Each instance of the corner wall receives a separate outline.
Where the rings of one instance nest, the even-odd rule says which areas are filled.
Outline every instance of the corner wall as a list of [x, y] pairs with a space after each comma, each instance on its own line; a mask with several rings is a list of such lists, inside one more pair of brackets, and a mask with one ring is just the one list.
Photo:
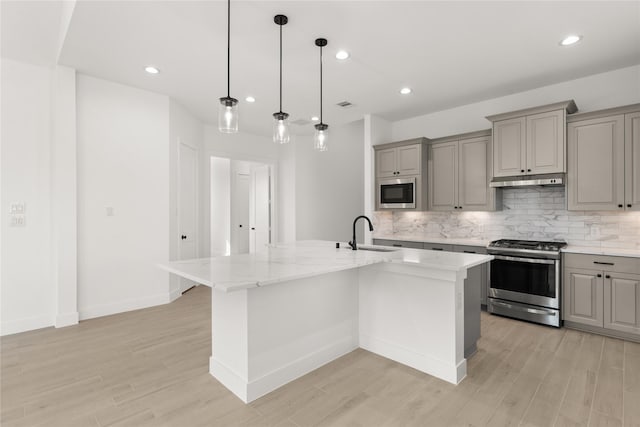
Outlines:
[[570, 99], [574, 99], [580, 111], [591, 111], [636, 103], [640, 102], [640, 65], [606, 72], [510, 95], [398, 121], [392, 123], [392, 141], [421, 137], [434, 138], [491, 128], [491, 124], [485, 116], [553, 103]]
[[78, 167], [78, 303], [81, 320], [169, 302], [169, 276], [155, 265], [169, 259], [170, 199], [167, 186], [170, 181], [169, 101], [168, 97], [80, 74], [77, 79]]
[[[1, 162], [2, 183], [1, 208], [2, 252], [0, 333], [4, 335], [53, 325], [55, 312], [54, 287], [52, 277], [51, 252], [51, 186], [50, 182], [51, 166], [51, 102], [52, 78], [51, 69], [27, 64], [3, 58], [1, 64], [2, 79], [1, 132], [2, 145]], [[10, 227], [9, 206], [16, 202], [23, 202], [25, 206], [25, 225], [20, 227]]]
[[[364, 147], [364, 122], [362, 120], [330, 129], [329, 149], [325, 152], [318, 152], [313, 150], [312, 136], [300, 137], [296, 143], [295, 172], [296, 240], [314, 239], [331, 240], [346, 242], [352, 239], [352, 223], [357, 216], [364, 214], [364, 161], [363, 157]], [[363, 242], [364, 225], [362, 219], [358, 224], [357, 231], [358, 241]]]

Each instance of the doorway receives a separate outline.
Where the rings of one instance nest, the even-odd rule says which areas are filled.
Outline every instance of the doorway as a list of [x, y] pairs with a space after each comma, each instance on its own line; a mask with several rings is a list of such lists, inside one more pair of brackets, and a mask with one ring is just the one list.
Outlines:
[[230, 159], [219, 157], [211, 157], [211, 207], [211, 256], [221, 256], [233, 254], [252, 253], [262, 251], [272, 240], [273, 220], [273, 165], [263, 163]]

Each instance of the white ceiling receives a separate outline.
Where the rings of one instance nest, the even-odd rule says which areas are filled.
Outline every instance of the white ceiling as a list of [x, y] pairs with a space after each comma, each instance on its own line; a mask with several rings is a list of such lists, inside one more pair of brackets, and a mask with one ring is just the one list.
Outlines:
[[[307, 119], [319, 113], [319, 50], [314, 44], [315, 37], [327, 37], [324, 73], [324, 122], [334, 126], [362, 118], [368, 112], [394, 121], [640, 63], [640, 1], [497, 2], [373, 1], [231, 1], [231, 96], [240, 99], [240, 127], [247, 132], [271, 134], [271, 113], [278, 111], [278, 28], [272, 17], [280, 12], [290, 18], [284, 29], [284, 111], [289, 112], [292, 120]], [[57, 62], [91, 75], [170, 95], [207, 123], [216, 124], [219, 97], [226, 96], [226, 1], [85, 1], [77, 1]], [[2, 56], [42, 63], [56, 58], [62, 11], [61, 1], [15, 2], [2, 1]], [[572, 47], [559, 47], [558, 41], [570, 32], [584, 35], [583, 41]], [[343, 47], [353, 55], [346, 61], [335, 60], [335, 52]], [[147, 75], [142, 68], [151, 63], [162, 70], [158, 76]], [[397, 92], [404, 85], [412, 87], [413, 93], [404, 97]], [[347, 110], [334, 104], [347, 100], [355, 105]], [[311, 124], [293, 128], [298, 133], [312, 131]], [[250, 105], [243, 99], [250, 94], [258, 100]]]

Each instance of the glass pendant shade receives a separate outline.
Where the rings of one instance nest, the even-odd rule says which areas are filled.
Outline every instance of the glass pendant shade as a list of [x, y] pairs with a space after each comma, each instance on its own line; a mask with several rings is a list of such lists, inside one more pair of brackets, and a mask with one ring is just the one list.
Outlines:
[[238, 133], [238, 100], [230, 97], [222, 97], [220, 101], [218, 119], [219, 131], [225, 133]]
[[273, 114], [274, 119], [273, 126], [273, 143], [285, 144], [290, 142], [289, 121], [288, 119], [289, 115], [288, 113], [279, 112]]
[[314, 149], [317, 151], [328, 151], [328, 125], [323, 123], [315, 124], [315, 129], [316, 129], [314, 137]]

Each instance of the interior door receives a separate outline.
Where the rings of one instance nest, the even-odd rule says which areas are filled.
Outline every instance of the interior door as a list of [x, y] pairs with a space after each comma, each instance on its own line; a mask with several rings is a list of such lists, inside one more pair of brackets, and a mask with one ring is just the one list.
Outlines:
[[236, 173], [235, 178], [235, 188], [233, 194], [234, 199], [233, 210], [233, 221], [235, 241], [235, 253], [241, 254], [244, 253], [249, 253], [250, 249], [250, 209], [249, 205], [250, 195], [250, 176], [246, 174]]
[[[178, 219], [180, 235], [176, 237], [180, 239], [179, 250], [179, 259], [190, 259], [197, 258], [197, 153], [194, 148], [181, 142], [179, 145], [179, 183], [178, 204], [179, 208], [178, 215]], [[182, 292], [197, 284], [185, 278], [180, 278], [180, 291]]]
[[258, 252], [263, 250], [271, 241], [270, 212], [270, 167], [267, 165], [262, 165], [253, 169], [252, 177], [253, 191], [252, 190], [253, 200], [251, 214], [251, 252]]

